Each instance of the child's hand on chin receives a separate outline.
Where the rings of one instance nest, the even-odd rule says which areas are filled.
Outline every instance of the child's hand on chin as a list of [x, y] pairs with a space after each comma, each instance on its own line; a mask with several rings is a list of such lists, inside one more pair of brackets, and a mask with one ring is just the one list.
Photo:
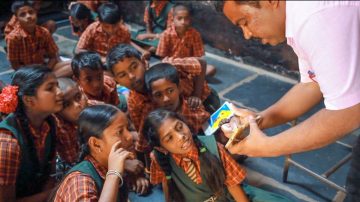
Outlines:
[[114, 170], [119, 172], [122, 174], [124, 173], [124, 169], [125, 165], [124, 166], [125, 159], [130, 158], [131, 154], [131, 153], [127, 151], [122, 148], [120, 148], [121, 142], [122, 141], [117, 141], [112, 147], [109, 155], [108, 162], [108, 170]]
[[143, 172], [144, 170], [144, 164], [140, 161], [136, 159], [126, 159], [125, 162], [125, 168], [124, 166], [125, 171], [126, 171], [132, 174], [137, 175]]

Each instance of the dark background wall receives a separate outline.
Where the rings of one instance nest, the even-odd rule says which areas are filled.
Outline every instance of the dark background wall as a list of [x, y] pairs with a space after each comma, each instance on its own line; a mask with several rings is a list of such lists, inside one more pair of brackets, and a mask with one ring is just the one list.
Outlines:
[[[215, 10], [212, 1], [172, 1], [175, 3], [183, 3], [189, 6], [192, 11], [192, 22], [194, 27], [200, 32], [205, 43], [215, 48], [222, 50], [225, 55], [259, 67], [264, 68], [288, 76], [297, 78], [298, 74], [298, 68], [297, 57], [290, 47], [286, 43], [273, 47], [269, 45], [262, 45], [260, 42], [252, 40], [245, 40], [242, 34], [242, 31], [235, 26], [221, 13]], [[125, 22], [131, 22], [144, 25], [143, 18], [143, 12], [147, 2], [135, 1], [121, 1], [120, 4], [125, 14]]]

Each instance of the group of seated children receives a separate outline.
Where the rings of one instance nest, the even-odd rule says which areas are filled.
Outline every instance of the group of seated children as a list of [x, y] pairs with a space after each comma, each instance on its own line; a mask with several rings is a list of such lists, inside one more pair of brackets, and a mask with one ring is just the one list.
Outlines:
[[[289, 201], [285, 198], [244, 184], [246, 172], [213, 136], [203, 136], [202, 126], [221, 103], [215, 91], [210, 88], [205, 80], [207, 65], [203, 57], [204, 51], [200, 35], [190, 26], [189, 9], [183, 5], [177, 5], [164, 1], [151, 1], [147, 8], [146, 21], [149, 34], [158, 33], [151, 23], [164, 22], [163, 16], [173, 19], [161, 35], [158, 52], [164, 60], [151, 66], [147, 62], [150, 52], [131, 41], [130, 33], [123, 21], [118, 5], [107, 2], [97, 6], [97, 17], [90, 13], [95, 11], [79, 1], [70, 5], [70, 20], [73, 27], [73, 33], [80, 37], [75, 50], [76, 54], [66, 65], [60, 66], [58, 49], [48, 30], [36, 24], [36, 12], [31, 1], [15, 1], [12, 6], [15, 17], [19, 24], [7, 36], [8, 57], [15, 72], [10, 85], [3, 88], [0, 97], [0, 112], [7, 115], [0, 124], [0, 200], [49, 201], [240, 201]], [[117, 86], [127, 87], [129, 95], [118, 93]]]

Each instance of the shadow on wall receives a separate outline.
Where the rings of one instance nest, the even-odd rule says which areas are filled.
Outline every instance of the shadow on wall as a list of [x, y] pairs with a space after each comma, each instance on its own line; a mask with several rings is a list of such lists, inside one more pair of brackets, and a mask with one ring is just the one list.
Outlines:
[[[298, 68], [297, 57], [291, 48], [285, 43], [279, 45], [275, 47], [268, 45], [262, 45], [260, 42], [252, 40], [245, 40], [240, 29], [239, 29], [229, 21], [226, 18], [223, 14], [215, 10], [211, 1], [171, 1], [175, 3], [183, 3], [189, 6], [192, 12], [192, 25], [200, 32], [205, 43], [211, 46], [224, 51], [226, 55], [231, 57], [236, 56], [240, 56], [242, 60], [246, 63], [254, 65], [285, 75], [297, 78], [298, 76], [297, 72]], [[135, 1], [121, 1], [120, 5], [125, 14], [125, 21], [144, 25], [143, 18], [143, 12], [147, 2]], [[133, 11], [130, 13], [127, 11]]]

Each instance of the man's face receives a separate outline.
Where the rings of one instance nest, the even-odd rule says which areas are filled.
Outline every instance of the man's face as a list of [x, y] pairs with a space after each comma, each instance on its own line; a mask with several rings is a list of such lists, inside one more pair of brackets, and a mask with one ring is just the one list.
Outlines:
[[246, 4], [239, 4], [234, 1], [226, 1], [224, 5], [223, 11], [226, 17], [235, 25], [242, 29], [245, 39], [257, 38], [260, 39], [263, 44], [269, 44], [274, 46], [285, 41], [285, 2], [271, 1], [259, 1], [259, 7], [254, 6]]

